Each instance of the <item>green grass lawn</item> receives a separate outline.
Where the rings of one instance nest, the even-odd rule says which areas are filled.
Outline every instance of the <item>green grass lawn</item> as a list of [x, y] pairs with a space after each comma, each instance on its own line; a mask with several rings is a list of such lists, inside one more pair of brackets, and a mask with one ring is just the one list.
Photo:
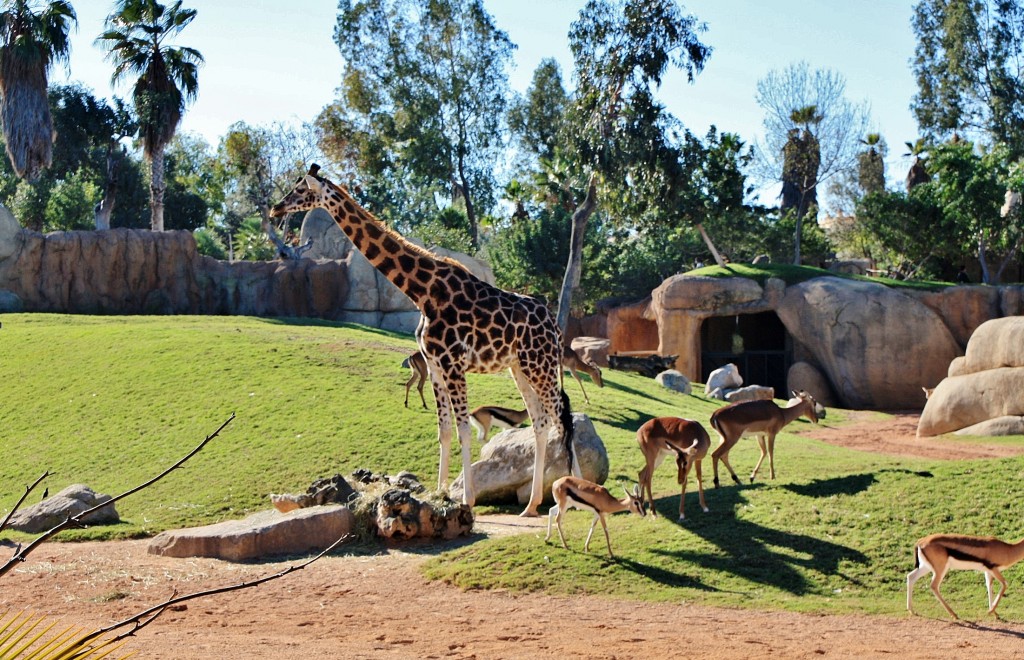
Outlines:
[[[303, 491], [314, 478], [366, 467], [379, 471], [411, 470], [429, 484], [437, 478], [436, 422], [433, 410], [423, 410], [414, 391], [407, 410], [402, 404], [408, 371], [399, 362], [415, 348], [410, 336], [326, 322], [225, 317], [102, 317], [22, 314], [0, 316], [0, 380], [4, 388], [0, 413], [0, 517], [6, 513], [30, 482], [46, 469], [54, 473], [46, 482], [52, 494], [70, 483], [84, 483], [103, 493], [117, 494], [153, 476], [190, 450], [234, 412], [237, 418], [206, 449], [158, 484], [117, 504], [123, 524], [64, 532], [59, 538], [124, 538], [240, 517], [269, 506], [268, 493]], [[900, 613], [904, 607], [906, 573], [913, 568], [912, 542], [935, 531], [996, 535], [1014, 541], [1022, 535], [1024, 458], [947, 462], [895, 458], [842, 449], [784, 432], [775, 447], [778, 479], [747, 485], [712, 488], [710, 458], [704, 465], [710, 514], [700, 513], [692, 478], [685, 524], [675, 522], [679, 489], [671, 462], [664, 463], [654, 480], [659, 519], [617, 515], [608, 519], [616, 560], [608, 560], [599, 529], [587, 556], [581, 550], [591, 516], [574, 510], [565, 516], [569, 552], [535, 534], [480, 541], [429, 560], [426, 574], [468, 588], [539, 590], [557, 594], [595, 593], [620, 598], [824, 612]], [[604, 390], [586, 383], [593, 404], [585, 405], [576, 382], [565, 381], [576, 410], [589, 414], [608, 449], [612, 482], [634, 480], [643, 462], [635, 441], [635, 429], [652, 416], [674, 415], [706, 421], [719, 402], [673, 393], [638, 375], [606, 370]], [[956, 572], [943, 584], [946, 597], [964, 618], [985, 612], [984, 579], [977, 573]], [[470, 375], [470, 405], [522, 406], [509, 375]], [[1006, 572], [1011, 587], [999, 610], [1010, 620], [1024, 620], [1024, 572], [1018, 567]], [[746, 438], [730, 454], [738, 475], [749, 474], [757, 457], [756, 443]], [[928, 615], [943, 613], [922, 579], [917, 586], [917, 607]], [[842, 423], [842, 411], [830, 410], [825, 424]], [[8, 531], [1, 536], [21, 541], [30, 537]], [[802, 419], [788, 429], [808, 428]]]

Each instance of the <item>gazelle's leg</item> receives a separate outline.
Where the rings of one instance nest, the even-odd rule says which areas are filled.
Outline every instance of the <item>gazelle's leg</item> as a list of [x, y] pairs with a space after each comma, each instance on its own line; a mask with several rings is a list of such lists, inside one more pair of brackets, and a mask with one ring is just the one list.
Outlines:
[[[909, 573], [908, 572], [906, 580], [907, 584], [907, 610], [913, 614], [912, 603], [913, 589], [914, 585], [918, 579], [931, 571], [930, 566], [926, 564], [918, 558], [919, 566]], [[919, 554], [916, 550], [915, 553]]]
[[599, 518], [603, 527], [609, 556], [612, 560], [614, 557], [610, 543], [610, 539], [608, 530], [606, 522], [603, 515], [599, 514]]
[[552, 522], [553, 520], [559, 512], [559, 508], [556, 502], [549, 510], [548, 515], [547, 534], [545, 538], [545, 543], [550, 539], [552, 528]]
[[585, 552], [589, 552], [589, 545], [598, 520], [601, 520], [603, 525], [603, 518], [599, 512], [594, 512], [594, 518], [590, 527], [587, 538], [585, 544]]
[[736, 475], [728, 459], [729, 452], [731, 445], [726, 449], [724, 442], [715, 451], [712, 455], [714, 475], [714, 483], [717, 488], [719, 485], [717, 462], [720, 460], [726, 467], [735, 483], [742, 484]]
[[[1000, 581], [1000, 591], [996, 596], [994, 602], [991, 603], [989, 611], [990, 614], [994, 614], [997, 606], [1007, 587], [1007, 582], [998, 569], [993, 568], [990, 569], [991, 575], [995, 576]], [[986, 574], [986, 578], [989, 588], [989, 596], [991, 600], [991, 578], [989, 574]]]
[[750, 482], [753, 483], [761, 465], [767, 453], [766, 444], [766, 439], [765, 434], [757, 434], [757, 440], [760, 450], [760, 457], [753, 470], [750, 477]]
[[957, 619], [959, 618], [941, 595], [939, 588], [946, 572], [936, 570], [933, 575], [930, 586], [933, 593], [950, 615], [952, 618]]
[[774, 467], [774, 447], [776, 435], [770, 434], [767, 440], [768, 453], [769, 457], [770, 467], [770, 475], [772, 480], [776, 479], [776, 475]]
[[569, 507], [567, 506], [563, 509], [559, 507], [557, 513], [556, 518], [556, 522], [557, 528], [563, 547], [567, 550], [569, 549], [565, 540], [562, 528], [562, 519], [565, 512]]
[[702, 459], [696, 459], [695, 464], [695, 470], [699, 496], [699, 501], [702, 508], [703, 512], [708, 513], [709, 509], [706, 504], [702, 480]]
[[579, 384], [585, 399], [585, 401], [588, 405], [590, 403], [589, 398], [586, 393], [581, 379], [578, 375], [578, 373], [574, 370], [569, 371], [575, 379]]
[[[686, 490], [689, 473], [693, 463], [687, 462], [686, 467], [682, 469], [677, 479], [681, 485], [681, 489], [678, 520], [682, 522], [685, 518], [684, 507]], [[679, 463], [679, 459], [677, 459], [677, 464]]]

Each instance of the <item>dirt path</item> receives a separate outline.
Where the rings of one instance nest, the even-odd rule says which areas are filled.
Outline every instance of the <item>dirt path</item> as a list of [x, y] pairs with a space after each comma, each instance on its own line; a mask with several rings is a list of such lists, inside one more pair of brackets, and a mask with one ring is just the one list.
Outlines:
[[[845, 658], [888, 657], [911, 658], [1024, 657], [1024, 625], [988, 619], [978, 624], [959, 624], [934, 619], [804, 615], [671, 604], [641, 604], [590, 597], [561, 598], [496, 591], [465, 591], [424, 580], [416, 569], [428, 554], [425, 546], [365, 557], [326, 557], [306, 569], [252, 589], [194, 600], [160, 617], [128, 643], [143, 658], [294, 659], [335, 658], [613, 658], [697, 656], [703, 658]], [[147, 541], [45, 545], [0, 583], [0, 610], [28, 608], [90, 628], [109, 624], [177, 593], [229, 585], [278, 572], [292, 563], [235, 564], [211, 559], [172, 559], [146, 554]], [[913, 436], [916, 419], [899, 417], [890, 422], [859, 422], [840, 429], [818, 428], [808, 434], [829, 442], [889, 453], [945, 458], [1004, 455], [1013, 448], [981, 446], [941, 441], [941, 453]], [[543, 520], [526, 521], [513, 516], [495, 516], [478, 525], [485, 534], [528, 533], [542, 535]]]

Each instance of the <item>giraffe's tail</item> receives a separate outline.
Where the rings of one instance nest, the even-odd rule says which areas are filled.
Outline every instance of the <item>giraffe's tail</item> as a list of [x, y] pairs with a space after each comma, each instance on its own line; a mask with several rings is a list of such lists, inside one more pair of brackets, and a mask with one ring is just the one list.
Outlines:
[[568, 396], [563, 389], [561, 392], [561, 402], [560, 421], [562, 428], [567, 457], [569, 474], [573, 474], [574, 460], [574, 446], [573, 442], [574, 428], [570, 401]]

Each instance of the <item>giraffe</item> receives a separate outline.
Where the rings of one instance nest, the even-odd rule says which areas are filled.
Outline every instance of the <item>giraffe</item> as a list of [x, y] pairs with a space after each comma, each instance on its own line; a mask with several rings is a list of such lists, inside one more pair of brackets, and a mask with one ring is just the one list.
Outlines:
[[461, 448], [464, 482], [463, 502], [472, 507], [476, 501], [471, 471], [471, 437], [466, 380], [466, 373], [493, 373], [509, 369], [529, 413], [535, 432], [535, 456], [531, 497], [521, 516], [536, 517], [541, 503], [547, 441], [550, 431], [557, 426], [566, 448], [570, 473], [580, 476], [572, 444], [573, 427], [569, 400], [561, 385], [562, 336], [546, 305], [533, 298], [505, 291], [480, 280], [455, 261], [440, 258], [389, 229], [355, 201], [346, 189], [318, 175], [319, 166], [314, 163], [286, 197], [270, 210], [273, 217], [319, 207], [328, 211], [348, 238], [370, 263], [410, 298], [422, 314], [415, 335], [426, 361], [436, 402], [440, 453], [438, 490], [447, 488], [453, 417]]

